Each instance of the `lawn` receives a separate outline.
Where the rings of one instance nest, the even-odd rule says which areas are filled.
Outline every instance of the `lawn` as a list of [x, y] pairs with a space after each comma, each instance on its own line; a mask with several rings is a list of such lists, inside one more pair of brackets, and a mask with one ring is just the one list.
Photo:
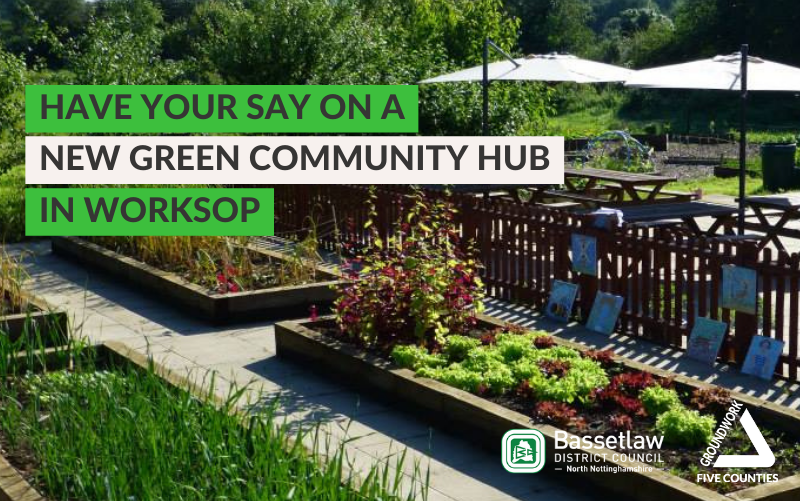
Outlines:
[[[739, 181], [737, 177], [727, 178], [713, 177], [674, 182], [667, 185], [666, 189], [685, 192], [693, 192], [698, 189], [702, 189], [704, 195], [724, 195], [734, 197], [738, 197], [739, 193]], [[761, 179], [757, 178], [751, 178], [747, 180], [746, 191], [747, 195], [759, 195], [770, 194], [764, 188]]]

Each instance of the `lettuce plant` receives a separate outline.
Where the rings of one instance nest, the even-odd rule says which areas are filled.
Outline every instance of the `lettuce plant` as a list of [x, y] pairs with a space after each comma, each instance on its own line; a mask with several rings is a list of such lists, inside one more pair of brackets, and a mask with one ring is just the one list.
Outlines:
[[445, 344], [443, 348], [443, 352], [451, 362], [458, 362], [464, 360], [470, 351], [481, 345], [481, 340], [466, 336], [452, 335], [447, 337]]
[[701, 416], [698, 411], [687, 409], [681, 406], [672, 408], [660, 415], [657, 419], [655, 429], [662, 434], [666, 443], [689, 448], [696, 448], [706, 446], [710, 441], [716, 425], [715, 419], [710, 416]]
[[392, 360], [398, 365], [404, 368], [415, 370], [424, 367], [434, 368], [446, 365], [447, 361], [444, 357], [439, 354], [431, 354], [425, 349], [421, 347], [413, 345], [398, 345], [393, 350], [391, 354]]
[[642, 391], [640, 397], [642, 403], [645, 409], [650, 416], [658, 416], [671, 409], [682, 406], [678, 393], [674, 390], [670, 389], [666, 389], [660, 386], [651, 386]]

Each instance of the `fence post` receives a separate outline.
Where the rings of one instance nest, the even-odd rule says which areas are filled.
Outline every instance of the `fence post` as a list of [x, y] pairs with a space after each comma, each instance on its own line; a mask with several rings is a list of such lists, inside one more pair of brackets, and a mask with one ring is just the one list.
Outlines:
[[[735, 314], [733, 346], [734, 356], [737, 363], [741, 364], [743, 363], [753, 337], [758, 334], [758, 301], [756, 302], [756, 315], [737, 311]], [[758, 271], [758, 249], [754, 243], [748, 242], [738, 248], [738, 265], [744, 267], [754, 269]]]

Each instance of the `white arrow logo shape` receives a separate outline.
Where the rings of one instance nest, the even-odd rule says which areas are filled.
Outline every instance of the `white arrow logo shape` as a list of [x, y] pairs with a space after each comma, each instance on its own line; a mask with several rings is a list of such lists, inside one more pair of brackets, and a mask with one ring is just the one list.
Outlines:
[[730, 468], [765, 468], [772, 467], [775, 462], [775, 457], [749, 412], [749, 410], [745, 410], [740, 419], [740, 423], [753, 444], [758, 455], [720, 455], [715, 462], [714, 467]]

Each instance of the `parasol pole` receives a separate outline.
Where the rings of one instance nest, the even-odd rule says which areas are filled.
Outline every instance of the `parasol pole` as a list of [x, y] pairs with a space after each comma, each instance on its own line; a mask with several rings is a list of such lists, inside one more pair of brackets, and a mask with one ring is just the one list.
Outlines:
[[748, 88], [748, 70], [749, 48], [748, 44], [741, 45], [741, 83], [740, 110], [740, 150], [739, 154], [740, 158], [739, 173], [739, 199], [738, 230], [740, 235], [744, 234], [746, 203], [746, 178], [747, 174], [746, 169], [747, 145], [747, 110]]
[[490, 85], [488, 64], [489, 66], [489, 52], [490, 48], [497, 52], [510, 61], [517, 67], [521, 66], [514, 58], [498, 46], [497, 44], [487, 37], [484, 42], [483, 53], [482, 97], [482, 103], [483, 107], [482, 116], [482, 132], [484, 136], [490, 136], [489, 125], [489, 85]]

